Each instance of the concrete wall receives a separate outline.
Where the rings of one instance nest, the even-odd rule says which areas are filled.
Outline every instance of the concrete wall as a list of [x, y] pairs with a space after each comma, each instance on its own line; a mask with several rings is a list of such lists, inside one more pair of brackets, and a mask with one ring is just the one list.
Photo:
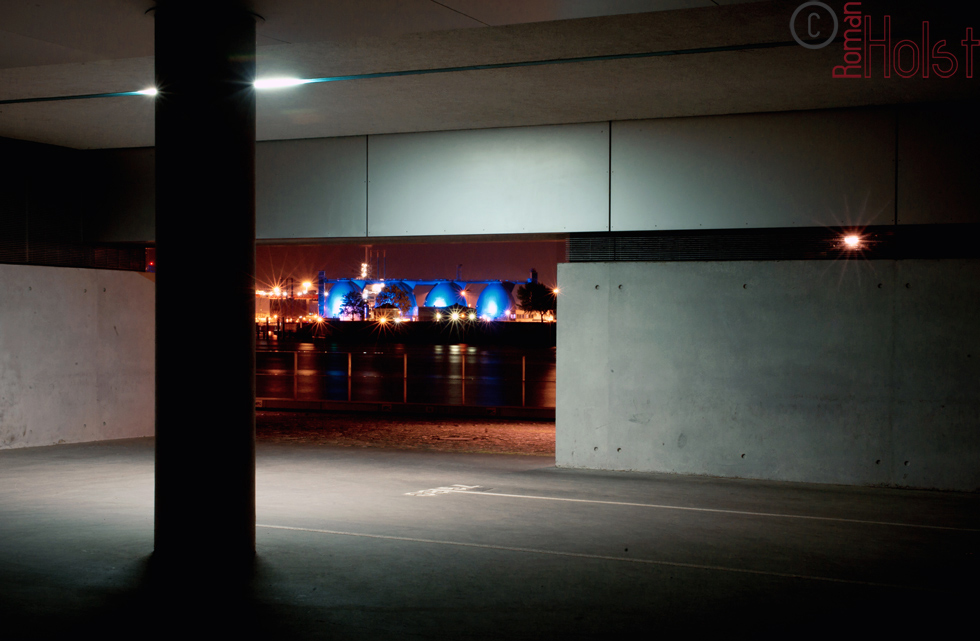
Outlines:
[[0, 139], [0, 210], [0, 261], [21, 262], [40, 256], [50, 243], [77, 243], [87, 240], [84, 235], [84, 210], [88, 199], [81, 173], [86, 153], [50, 145], [5, 139]]
[[369, 236], [463, 235], [608, 231], [609, 179], [609, 123], [588, 124], [374, 136], [369, 137], [369, 187], [368, 214]]
[[613, 123], [612, 142], [611, 231], [886, 225], [895, 223], [895, 114], [889, 108], [734, 115], [722, 117], [680, 118]]
[[[980, 141], [980, 123], [973, 103], [938, 104], [595, 123], [570, 125], [265, 142], [257, 143], [256, 186], [258, 239], [342, 238], [767, 227], [855, 226], [919, 223], [980, 222], [977, 145]], [[152, 150], [110, 150], [90, 153], [92, 220], [85, 223], [87, 241], [152, 241]]]
[[84, 227], [86, 240], [97, 240], [101, 242], [151, 242], [155, 236], [155, 148], [137, 148], [135, 149], [95, 150], [83, 152], [84, 162], [85, 190], [82, 197], [88, 200], [88, 205]]
[[339, 138], [264, 142], [256, 145], [256, 234], [258, 238], [294, 239], [303, 238], [355, 237], [367, 235], [367, 141], [365, 136]]
[[559, 264], [558, 384], [557, 389], [557, 465], [570, 467], [650, 471], [812, 482], [980, 490], [980, 299], [980, 260], [854, 261]]
[[0, 449], [145, 436], [154, 434], [154, 283], [147, 274], [131, 272], [0, 264]]

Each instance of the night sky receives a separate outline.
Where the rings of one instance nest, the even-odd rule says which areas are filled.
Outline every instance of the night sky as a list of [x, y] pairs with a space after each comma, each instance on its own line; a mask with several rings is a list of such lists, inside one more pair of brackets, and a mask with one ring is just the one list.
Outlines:
[[[537, 269], [540, 281], [549, 285], [557, 284], [557, 263], [566, 261], [565, 240], [544, 240], [540, 241], [505, 241], [461, 243], [410, 243], [367, 245], [346, 244], [332, 245], [259, 245], [256, 249], [257, 288], [268, 288], [290, 276], [299, 282], [306, 280], [315, 281], [319, 271], [325, 271], [328, 278], [357, 278], [367, 249], [370, 253], [371, 277], [384, 277], [388, 280], [415, 279], [455, 279], [458, 264], [462, 264], [461, 280], [507, 280], [515, 282], [527, 281], [531, 268]], [[386, 260], [377, 257], [379, 252], [384, 252]]]

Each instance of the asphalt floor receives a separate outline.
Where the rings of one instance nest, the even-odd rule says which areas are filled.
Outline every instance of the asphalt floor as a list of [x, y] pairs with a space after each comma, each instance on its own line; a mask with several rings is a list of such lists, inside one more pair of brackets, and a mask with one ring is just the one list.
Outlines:
[[3, 639], [56, 638], [96, 633], [102, 638], [169, 637], [179, 634], [289, 639], [578, 639], [723, 634], [741, 639], [836, 634], [961, 636], [976, 624], [980, 496], [975, 494], [834, 486], [555, 468], [553, 457], [311, 442], [259, 430], [257, 451], [257, 557], [251, 573], [234, 584], [201, 585], [199, 576], [160, 589], [153, 584], [153, 439], [138, 439], [0, 451], [0, 628]]

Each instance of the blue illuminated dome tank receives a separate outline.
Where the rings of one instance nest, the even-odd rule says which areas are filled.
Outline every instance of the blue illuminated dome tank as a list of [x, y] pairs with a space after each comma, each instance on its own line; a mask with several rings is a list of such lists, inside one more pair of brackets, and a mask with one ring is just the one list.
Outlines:
[[353, 292], [361, 296], [362, 288], [363, 287], [352, 281], [341, 281], [333, 285], [327, 294], [324, 309], [321, 309], [321, 315], [325, 318], [338, 318], [340, 315], [340, 309], [344, 298], [346, 294]]
[[444, 282], [436, 284], [426, 297], [424, 306], [429, 307], [443, 308], [455, 305], [467, 306], [467, 302], [460, 286], [452, 282]]
[[[508, 318], [509, 313], [514, 309], [514, 304], [507, 286], [501, 282], [491, 282], [484, 288], [479, 297], [476, 304], [476, 313], [478, 317], [494, 320]], [[509, 283], [510, 288], [513, 288], [513, 284]]]

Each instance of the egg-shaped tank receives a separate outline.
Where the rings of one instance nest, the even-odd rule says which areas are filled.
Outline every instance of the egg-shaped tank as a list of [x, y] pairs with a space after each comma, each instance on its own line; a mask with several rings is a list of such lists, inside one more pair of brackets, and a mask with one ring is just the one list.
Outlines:
[[321, 309], [321, 315], [325, 318], [339, 318], [340, 312], [344, 297], [349, 293], [356, 293], [361, 296], [362, 286], [352, 281], [342, 281], [333, 284], [329, 291], [326, 295], [324, 309]]
[[514, 287], [511, 283], [505, 284], [501, 282], [491, 282], [482, 291], [476, 303], [476, 313], [478, 317], [491, 320], [506, 319], [514, 308], [514, 304], [507, 286]]
[[460, 286], [452, 282], [441, 282], [434, 286], [426, 296], [424, 306], [429, 307], [443, 308], [455, 305], [468, 306], [465, 296]]
[[375, 307], [391, 302], [389, 298], [385, 296], [385, 290], [398, 290], [404, 293], [409, 303], [409, 310], [404, 314], [413, 317], [418, 316], [418, 309], [417, 300], [414, 293], [414, 288], [410, 285], [402, 281], [394, 281], [385, 284], [385, 288], [381, 290], [375, 300]]

